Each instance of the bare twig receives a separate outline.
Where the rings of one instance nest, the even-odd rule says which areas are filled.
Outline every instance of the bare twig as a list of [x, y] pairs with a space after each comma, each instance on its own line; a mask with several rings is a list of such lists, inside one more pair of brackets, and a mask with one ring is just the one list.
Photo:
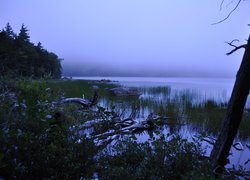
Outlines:
[[220, 12], [222, 9], [222, 7], [224, 3], [224, 0], [222, 0], [220, 6]]
[[226, 55], [230, 55], [234, 53], [236, 51], [242, 48], [246, 48], [246, 45], [248, 44], [242, 44], [244, 45], [237, 46], [232, 43], [237, 42], [239, 42], [239, 40], [235, 39], [230, 42], [226, 42], [227, 44], [233, 47], [234, 47], [234, 49], [227, 53], [226, 54]]
[[232, 43], [236, 42], [240, 42], [239, 41], [238, 39], [236, 39], [232, 40], [229, 44], [229, 42], [224, 42], [231, 46], [236, 47], [234, 48], [238, 47]]
[[[236, 5], [229, 13], [225, 18], [215, 23], [212, 23], [212, 25], [215, 25], [220, 23], [228, 19], [231, 15], [238, 7], [240, 4], [242, 0], [238, 0], [237, 4]], [[221, 4], [221, 8], [224, 2], [224, 0], [223, 0]]]
[[227, 9], [229, 6], [230, 5], [235, 1], [233, 0], [231, 0], [226, 6]]

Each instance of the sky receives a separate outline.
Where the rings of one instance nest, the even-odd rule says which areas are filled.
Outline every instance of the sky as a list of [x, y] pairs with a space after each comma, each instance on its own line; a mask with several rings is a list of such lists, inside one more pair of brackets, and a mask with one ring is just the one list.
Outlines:
[[0, 26], [1, 30], [9, 22], [17, 34], [23, 22], [28, 27], [31, 41], [35, 43], [40, 42], [46, 49], [55, 53], [62, 59], [63, 74], [69, 76], [157, 76], [180, 77], [234, 77], [239, 67], [243, 53], [243, 49], [230, 56], [225, 56], [232, 48], [225, 43], [235, 39], [239, 39], [239, 45], [245, 43], [250, 31], [250, 1], [243, 1], [229, 19], [217, 25], [212, 24], [226, 17], [229, 12], [234, 8], [236, 1], [226, 0], [220, 10], [221, 0], [179, 0], [173, 1], [165, 0], [51, 0], [0, 0]]

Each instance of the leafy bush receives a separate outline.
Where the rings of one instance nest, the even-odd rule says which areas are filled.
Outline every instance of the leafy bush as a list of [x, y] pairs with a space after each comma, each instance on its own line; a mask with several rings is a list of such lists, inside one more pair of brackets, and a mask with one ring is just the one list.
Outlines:
[[52, 94], [46, 86], [46, 82], [40, 82], [20, 81], [16, 83], [15, 94], [10, 98], [8, 94], [3, 93], [7, 91], [2, 91], [1, 102], [0, 139], [0, 176], [10, 180], [12, 178], [23, 179], [27, 177], [32, 178], [54, 178], [91, 177], [94, 169], [93, 165], [95, 164], [93, 156], [96, 154], [96, 149], [93, 143], [70, 129], [74, 122], [69, 120], [64, 116], [63, 112], [53, 105], [52, 100], [57, 100], [56, 96], [51, 98]]
[[209, 171], [209, 167], [208, 162], [199, 160], [199, 159], [203, 154], [198, 142], [189, 142], [185, 139], [182, 139], [178, 136], [173, 137], [172, 139], [168, 141], [166, 136], [161, 136], [161, 138], [143, 143], [139, 143], [133, 140], [127, 139], [119, 143], [116, 147], [113, 154], [107, 151], [100, 157], [99, 171], [99, 175], [101, 179], [172, 179], [186, 179], [184, 178], [193, 179], [198, 179], [210, 177], [212, 178], [212, 172]]

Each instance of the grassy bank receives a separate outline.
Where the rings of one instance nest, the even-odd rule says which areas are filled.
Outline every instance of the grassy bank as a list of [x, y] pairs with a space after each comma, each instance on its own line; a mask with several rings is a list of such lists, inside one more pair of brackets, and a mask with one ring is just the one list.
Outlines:
[[84, 97], [89, 98], [93, 96], [93, 87], [96, 86], [98, 87], [98, 91], [102, 97], [103, 96], [106, 94], [106, 89], [118, 86], [116, 84], [106, 83], [101, 83], [100, 81], [90, 80], [49, 80], [48, 83], [48, 87], [49, 87], [54, 91], [61, 94], [64, 94], [64, 97]]

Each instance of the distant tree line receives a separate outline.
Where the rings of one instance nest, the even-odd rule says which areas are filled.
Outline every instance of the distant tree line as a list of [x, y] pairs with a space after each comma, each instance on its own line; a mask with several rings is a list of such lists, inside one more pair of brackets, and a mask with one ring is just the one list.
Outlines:
[[0, 76], [11, 77], [11, 78], [16, 77], [24, 77], [39, 78], [43, 77], [47, 75], [51, 76], [53, 78], [61, 78], [61, 61], [55, 53], [50, 52], [43, 48], [40, 42], [36, 45], [30, 41], [30, 36], [29, 36], [27, 27], [23, 24], [21, 27], [19, 34], [15, 34], [10, 24], [7, 23], [6, 27], [0, 31]]

